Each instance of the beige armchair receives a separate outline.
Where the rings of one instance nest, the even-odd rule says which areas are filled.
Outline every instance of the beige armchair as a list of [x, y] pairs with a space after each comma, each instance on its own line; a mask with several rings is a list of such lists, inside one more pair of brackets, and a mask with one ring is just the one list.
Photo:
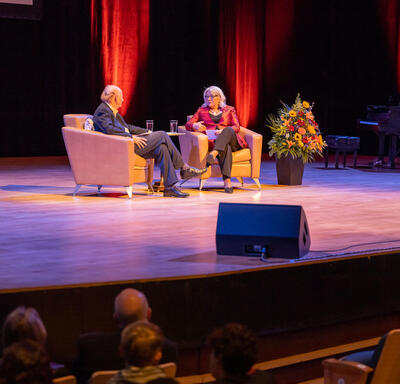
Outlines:
[[[245, 128], [241, 126], [239, 134], [244, 137], [248, 145], [248, 148], [242, 149], [233, 153], [232, 171], [231, 176], [237, 178], [243, 186], [243, 177], [249, 177], [253, 179], [260, 190], [261, 186], [259, 181], [262, 149], [262, 135]], [[179, 126], [179, 133], [185, 133], [185, 135], [179, 136], [180, 147], [183, 159], [186, 163], [194, 167], [203, 168], [206, 166], [206, 159], [208, 152], [208, 140], [207, 136], [199, 132], [187, 131], [184, 126]], [[221, 173], [218, 163], [211, 166], [205, 173], [200, 176], [199, 190], [202, 189], [207, 179], [211, 177], [221, 177]]]
[[124, 186], [130, 199], [132, 196], [132, 187], [134, 183], [146, 182], [150, 190], [152, 190], [151, 184], [153, 178], [154, 160], [147, 160], [135, 154], [133, 141], [127, 137], [112, 135], [108, 135], [90, 130], [90, 124], [85, 123], [92, 115], [80, 114], [72, 114], [68, 115], [64, 115], [64, 126], [62, 130], [63, 137], [76, 185], [74, 197], [82, 185], [97, 185], [99, 193], [103, 185]]

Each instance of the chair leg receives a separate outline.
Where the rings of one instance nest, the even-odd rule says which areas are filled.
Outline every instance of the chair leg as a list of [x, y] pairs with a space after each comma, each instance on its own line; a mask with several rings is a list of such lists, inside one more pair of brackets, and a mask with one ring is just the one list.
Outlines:
[[354, 151], [353, 167], [356, 168], [357, 160], [357, 150]]
[[203, 190], [202, 189], [205, 183], [206, 179], [199, 179], [199, 190]]
[[242, 187], [244, 184], [244, 182], [243, 177], [238, 176], [237, 178], [241, 185]]
[[329, 167], [328, 166], [329, 157], [329, 153], [328, 150], [326, 150], [324, 155], [325, 163], [325, 168]]
[[98, 191], [97, 191], [99, 194], [102, 187], [102, 185], [98, 185]]
[[148, 192], [153, 193], [154, 193], [154, 190], [152, 185], [151, 182], [149, 183], [147, 183], [148, 188]]
[[262, 189], [261, 186], [261, 185], [258, 178], [253, 178], [254, 181], [258, 187], [259, 191], [260, 190]]
[[132, 195], [133, 187], [131, 186], [127, 187], [126, 186], [126, 191], [130, 200], [132, 197]]
[[73, 193], [74, 198], [75, 197], [78, 191], [82, 185], [78, 184], [77, 184]]
[[344, 151], [343, 160], [343, 168], [346, 168], [346, 157], [347, 153], [348, 152]]

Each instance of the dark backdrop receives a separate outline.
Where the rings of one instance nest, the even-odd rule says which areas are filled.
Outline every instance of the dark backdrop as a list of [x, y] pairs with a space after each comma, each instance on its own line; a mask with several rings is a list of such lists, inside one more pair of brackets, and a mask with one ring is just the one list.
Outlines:
[[[299, 91], [305, 99], [316, 102], [314, 111], [323, 133], [336, 133], [362, 136], [362, 153], [376, 153], [376, 136], [357, 131], [356, 119], [363, 116], [367, 104], [385, 104], [389, 95], [396, 93], [396, 74], [386, 51], [386, 42], [378, 17], [378, 1], [372, 0], [337, 1], [303, 0], [294, 2], [294, 11], [292, 40], [287, 49], [286, 56], [272, 86], [263, 78], [259, 95], [259, 107], [256, 125], [249, 127], [264, 134], [266, 143], [269, 133], [264, 126], [266, 115], [276, 110], [281, 100], [291, 103]], [[98, 104], [99, 92], [103, 85], [97, 65], [98, 59], [97, 51], [90, 44], [90, 0], [43, 0], [43, 16], [41, 21], [9, 19], [0, 19], [1, 79], [1, 103], [0, 156], [60, 155], [65, 153], [61, 135], [62, 117], [64, 113], [92, 113]], [[218, 71], [218, 40], [220, 1], [200, 0], [151, 0], [150, 5], [150, 34], [147, 90], [137, 102], [144, 106], [134, 117], [135, 123], [142, 125], [146, 118], [153, 118], [157, 129], [167, 129], [168, 119], [177, 118], [181, 122], [203, 102], [201, 96], [206, 85], [217, 84], [227, 90], [228, 102], [230, 95], [222, 76]], [[258, 2], [261, 12], [265, 12], [265, 1], [253, 0]], [[263, 45], [266, 36], [260, 36]]]

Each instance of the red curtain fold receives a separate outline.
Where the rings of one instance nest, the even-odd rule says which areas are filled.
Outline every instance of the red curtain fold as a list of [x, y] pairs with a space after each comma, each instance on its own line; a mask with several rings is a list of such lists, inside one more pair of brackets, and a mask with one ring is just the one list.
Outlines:
[[261, 1], [235, 0], [237, 1], [221, 0], [220, 5], [219, 46], [219, 69], [227, 89], [226, 90], [229, 97], [228, 103], [235, 106], [239, 117], [240, 123], [244, 126], [252, 126], [256, 121], [258, 110], [261, 77], [261, 56], [263, 39], [261, 34], [262, 28], [262, 15], [260, 12], [260, 7]]
[[386, 37], [389, 56], [396, 74], [396, 80], [397, 90], [400, 94], [400, 0], [377, 0], [380, 13], [380, 18], [383, 29]]
[[265, 45], [264, 49], [265, 61], [264, 67], [265, 71], [265, 83], [268, 88], [275, 88], [282, 75], [282, 65], [290, 55], [290, 51], [292, 40], [294, 17], [295, 0], [266, 0], [265, 9]]
[[144, 98], [142, 93], [145, 88], [148, 59], [149, 37], [149, 19], [150, 13], [149, 0], [104, 0], [98, 1], [92, 0], [91, 6], [92, 26], [91, 36], [93, 45], [100, 41], [100, 64], [104, 84], [116, 84], [123, 90], [125, 101], [120, 112], [129, 119], [133, 118], [142, 107], [140, 100]]

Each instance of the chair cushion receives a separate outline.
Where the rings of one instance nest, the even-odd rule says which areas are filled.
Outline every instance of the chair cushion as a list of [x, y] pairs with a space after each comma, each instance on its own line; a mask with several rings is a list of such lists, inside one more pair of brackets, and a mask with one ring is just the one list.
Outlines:
[[[250, 161], [251, 157], [251, 153], [249, 148], [245, 148], [232, 153], [232, 162], [235, 163], [246, 162]], [[214, 164], [218, 164], [218, 160], [217, 157], [213, 163]]]
[[347, 136], [331, 135], [327, 135], [326, 137], [325, 135], [325, 140], [328, 146], [328, 149], [337, 149], [347, 151], [352, 151], [360, 148], [360, 138], [356, 137]]
[[232, 162], [235, 163], [247, 161], [250, 161], [251, 159], [251, 153], [249, 148], [245, 148], [238, 151], [234, 152], [233, 153], [233, 158]]
[[146, 167], [147, 165], [147, 160], [142, 157], [138, 155], [136, 155], [135, 160], [135, 164], [134, 162], [135, 167]]
[[65, 114], [63, 117], [65, 126], [74, 127], [81, 129], [84, 129], [84, 125], [87, 118], [93, 118], [93, 116], [88, 114]]

